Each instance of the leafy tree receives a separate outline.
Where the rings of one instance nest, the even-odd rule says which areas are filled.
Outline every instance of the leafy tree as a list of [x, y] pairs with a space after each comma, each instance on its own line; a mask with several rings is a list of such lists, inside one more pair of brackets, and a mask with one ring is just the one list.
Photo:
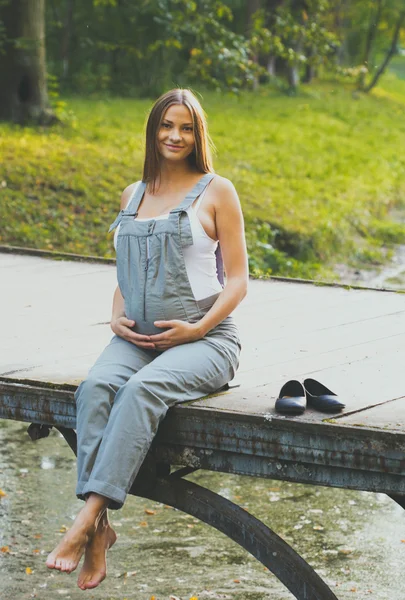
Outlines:
[[[269, 13], [269, 5], [256, 13], [255, 32], [252, 41], [256, 46], [257, 50], [268, 57], [268, 70], [271, 75], [280, 74], [285, 75], [290, 90], [295, 90], [299, 84], [302, 70], [306, 71], [306, 80], [310, 81], [316, 67], [331, 62], [338, 46], [337, 37], [327, 26], [327, 12], [330, 5], [330, 0], [287, 0], [276, 5], [275, 10]], [[270, 6], [274, 9], [275, 5], [273, 1]]]
[[52, 71], [64, 81], [65, 85], [73, 89], [107, 89], [122, 94], [155, 95], [171, 85], [182, 85], [196, 80], [218, 88], [237, 89], [251, 86], [254, 79], [255, 68], [250, 55], [250, 47], [244, 35], [233, 30], [233, 13], [229, 5], [219, 0], [152, 0], [134, 3], [130, 0], [84, 0], [81, 4], [75, 3], [72, 12], [73, 0], [50, 0], [48, 11], [49, 29], [49, 46], [52, 59]]
[[379, 79], [386, 69], [390, 61], [397, 51], [398, 49], [398, 43], [402, 27], [405, 27], [405, 7], [403, 10], [397, 14], [395, 14], [395, 22], [393, 26], [393, 30], [391, 42], [386, 52], [385, 56], [380, 65], [376, 71], [371, 79], [371, 81], [364, 86], [364, 91], [369, 92], [377, 83]]

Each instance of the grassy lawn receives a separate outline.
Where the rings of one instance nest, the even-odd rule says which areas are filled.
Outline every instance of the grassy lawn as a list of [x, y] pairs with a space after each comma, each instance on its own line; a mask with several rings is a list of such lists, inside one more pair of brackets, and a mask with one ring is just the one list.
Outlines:
[[[297, 97], [287, 97], [271, 88], [260, 90], [259, 94], [245, 93], [239, 98], [203, 92], [203, 104], [208, 116], [211, 135], [216, 145], [215, 169], [220, 174], [232, 180], [240, 196], [244, 211], [252, 272], [264, 271], [294, 276], [326, 276], [337, 260], [356, 265], [382, 261], [391, 243], [405, 243], [405, 226], [394, 219], [405, 207], [405, 80], [390, 73], [370, 96], [353, 93], [349, 86], [330, 82], [304, 87]], [[125, 186], [141, 177], [144, 120], [152, 101], [124, 99], [70, 98], [65, 100], [73, 116], [68, 124], [46, 131], [0, 124], [0, 243], [105, 256], [114, 256], [112, 236], [106, 233], [119, 208], [120, 193]]]

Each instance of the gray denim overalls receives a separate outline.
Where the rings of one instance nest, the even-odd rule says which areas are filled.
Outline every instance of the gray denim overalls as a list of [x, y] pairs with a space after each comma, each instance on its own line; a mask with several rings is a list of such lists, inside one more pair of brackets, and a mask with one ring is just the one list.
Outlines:
[[[200, 398], [217, 390], [233, 378], [238, 367], [241, 346], [237, 329], [232, 317], [229, 316], [200, 340], [176, 346], [164, 351], [143, 349], [115, 335], [90, 370], [88, 376], [79, 386], [75, 395], [77, 406], [78, 469], [77, 496], [83, 499], [89, 492], [95, 492], [110, 498], [110, 508], [116, 509], [121, 507], [150, 446], [159, 424], [170, 406], [177, 403]], [[164, 331], [154, 326], [154, 321], [177, 319], [196, 323], [211, 308], [219, 293], [196, 302], [191, 288], [184, 261], [183, 248], [193, 243], [191, 228], [186, 211], [215, 175], [206, 173], [180, 204], [171, 211], [167, 220], [136, 221], [137, 212], [146, 187], [144, 181], [139, 184], [127, 208], [120, 212], [109, 231], [121, 224], [117, 239], [117, 278], [125, 303], [125, 316], [135, 321], [134, 331], [149, 334]]]

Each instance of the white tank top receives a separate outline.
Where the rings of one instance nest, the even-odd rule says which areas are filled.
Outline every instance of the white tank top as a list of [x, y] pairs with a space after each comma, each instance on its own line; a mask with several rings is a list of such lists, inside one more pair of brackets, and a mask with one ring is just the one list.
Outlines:
[[[194, 205], [189, 207], [187, 211], [190, 223], [193, 239], [193, 245], [183, 248], [183, 252], [187, 274], [195, 300], [201, 300], [222, 291], [222, 286], [218, 279], [215, 253], [218, 243], [209, 237], [205, 231], [197, 215], [199, 207], [208, 186], [206, 186]], [[136, 220], [140, 221], [159, 220], [168, 219], [169, 213], [152, 218], [137, 218]], [[119, 224], [115, 230], [114, 239], [114, 247], [116, 248], [118, 234], [120, 226]], [[127, 204], [126, 209], [138, 186], [142, 182], [138, 181], [130, 199]]]

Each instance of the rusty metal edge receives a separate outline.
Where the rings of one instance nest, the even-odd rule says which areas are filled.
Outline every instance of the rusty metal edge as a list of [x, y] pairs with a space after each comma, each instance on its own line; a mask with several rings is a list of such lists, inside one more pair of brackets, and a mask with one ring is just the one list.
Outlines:
[[[208, 420], [216, 418], [221, 420], [225, 418], [243, 422], [250, 421], [261, 427], [268, 427], [276, 423], [278, 429], [317, 434], [321, 433], [326, 436], [339, 434], [347, 435], [351, 433], [358, 439], [369, 440], [371, 435], [375, 441], [382, 441], [395, 444], [400, 440], [405, 440], [405, 433], [381, 430], [353, 425], [329, 422], [328, 418], [319, 422], [306, 421], [302, 418], [291, 419], [272, 415], [270, 420], [263, 414], [240, 412], [229, 410], [208, 408], [191, 404], [185, 403], [172, 407], [169, 412], [174, 416], [181, 415], [181, 411], [187, 411], [187, 416]], [[0, 377], [0, 418], [1, 416], [1, 401], [5, 394], [17, 395], [19, 393], [41, 395], [48, 401], [54, 400], [56, 395], [65, 402], [74, 404], [74, 392], [77, 386], [66, 384], [54, 384], [43, 382], [32, 382], [28, 380], [13, 380], [9, 378]], [[41, 410], [38, 410], [38, 418], [41, 418]], [[55, 419], [51, 424], [57, 424], [59, 420]], [[66, 426], [66, 420], [60, 424]]]
[[405, 498], [405, 475], [387, 472], [368, 471], [348, 466], [343, 467], [308, 463], [286, 460], [270, 457], [245, 455], [235, 452], [218, 449], [214, 452], [200, 448], [187, 447], [174, 444], [166, 444], [156, 443], [154, 454], [156, 459], [170, 462], [171, 464], [184, 465], [197, 470], [205, 470], [229, 474], [256, 477], [324, 487], [332, 487], [389, 494]]
[[[321, 433], [325, 436], [338, 434], [347, 435], [353, 434], [356, 439], [369, 440], [372, 435], [374, 440], [395, 444], [405, 438], [405, 434], [401, 432], [384, 431], [372, 428], [336, 423], [330, 423], [328, 419], [317, 423], [306, 421], [302, 418], [291, 419], [272, 415], [270, 422], [263, 414], [239, 412], [230, 410], [207, 408], [186, 403], [172, 407], [169, 412], [174, 417], [182, 411], [187, 411], [187, 416], [207, 420], [215, 418], [220, 420], [229, 419], [246, 423], [246, 421], [255, 422], [257, 426], [268, 427], [276, 422], [278, 430], [315, 434]], [[43, 382], [35, 382], [36, 385], [29, 384], [29, 380], [13, 381], [8, 378], [0, 378], [0, 402], [5, 393], [13, 395], [30, 393], [36, 396], [42, 396], [48, 401], [55, 400], [55, 395], [61, 401], [74, 405], [74, 392], [77, 387], [67, 384], [47, 384]], [[58, 424], [57, 412], [53, 421], [46, 419], [46, 423]], [[38, 418], [41, 418], [41, 409], [38, 409]], [[63, 413], [61, 417], [65, 418], [67, 414]], [[66, 420], [62, 424], [66, 426]]]
[[394, 443], [401, 439], [405, 440], [405, 433], [394, 431], [388, 431], [355, 425], [336, 423], [330, 422], [333, 417], [327, 417], [323, 420], [318, 422], [310, 421], [305, 420], [305, 417], [293, 418], [282, 417], [275, 414], [267, 415], [255, 413], [248, 413], [222, 409], [215, 409], [199, 406], [182, 404], [172, 408], [173, 414], [177, 411], [186, 410], [188, 415], [203, 416], [206, 414], [211, 418], [219, 417], [224, 414], [233, 419], [245, 422], [247, 418], [252, 419], [254, 418], [261, 427], [268, 427], [272, 424], [276, 423], [278, 429], [317, 434], [322, 431], [327, 435], [331, 435], [335, 436], [339, 434], [347, 435], [351, 432], [358, 438], [369, 440], [371, 435], [373, 440], [391, 441]]
[[[154, 441], [157, 451], [162, 458], [183, 465], [201, 468], [218, 472], [235, 473], [323, 485], [327, 482], [331, 486], [401, 494], [405, 494], [405, 458], [405, 435], [388, 432], [377, 436], [373, 431], [372, 443], [363, 428], [358, 428], [280, 420], [270, 423], [260, 416], [197, 408], [180, 405], [171, 409], [162, 424]], [[72, 391], [37, 388], [33, 389], [25, 385], [2, 383], [0, 387], [0, 417], [19, 421], [44, 424], [73, 429], [75, 425], [75, 406]], [[343, 460], [336, 448], [336, 440], [344, 452]]]
[[73, 393], [76, 390], [77, 386], [72, 384], [64, 383], [55, 383], [36, 380], [26, 379], [17, 379], [9, 377], [4, 376], [0, 376], [0, 384], [9, 384], [12, 386], [18, 385], [22, 388], [28, 387], [33, 390], [38, 390], [69, 391]]

